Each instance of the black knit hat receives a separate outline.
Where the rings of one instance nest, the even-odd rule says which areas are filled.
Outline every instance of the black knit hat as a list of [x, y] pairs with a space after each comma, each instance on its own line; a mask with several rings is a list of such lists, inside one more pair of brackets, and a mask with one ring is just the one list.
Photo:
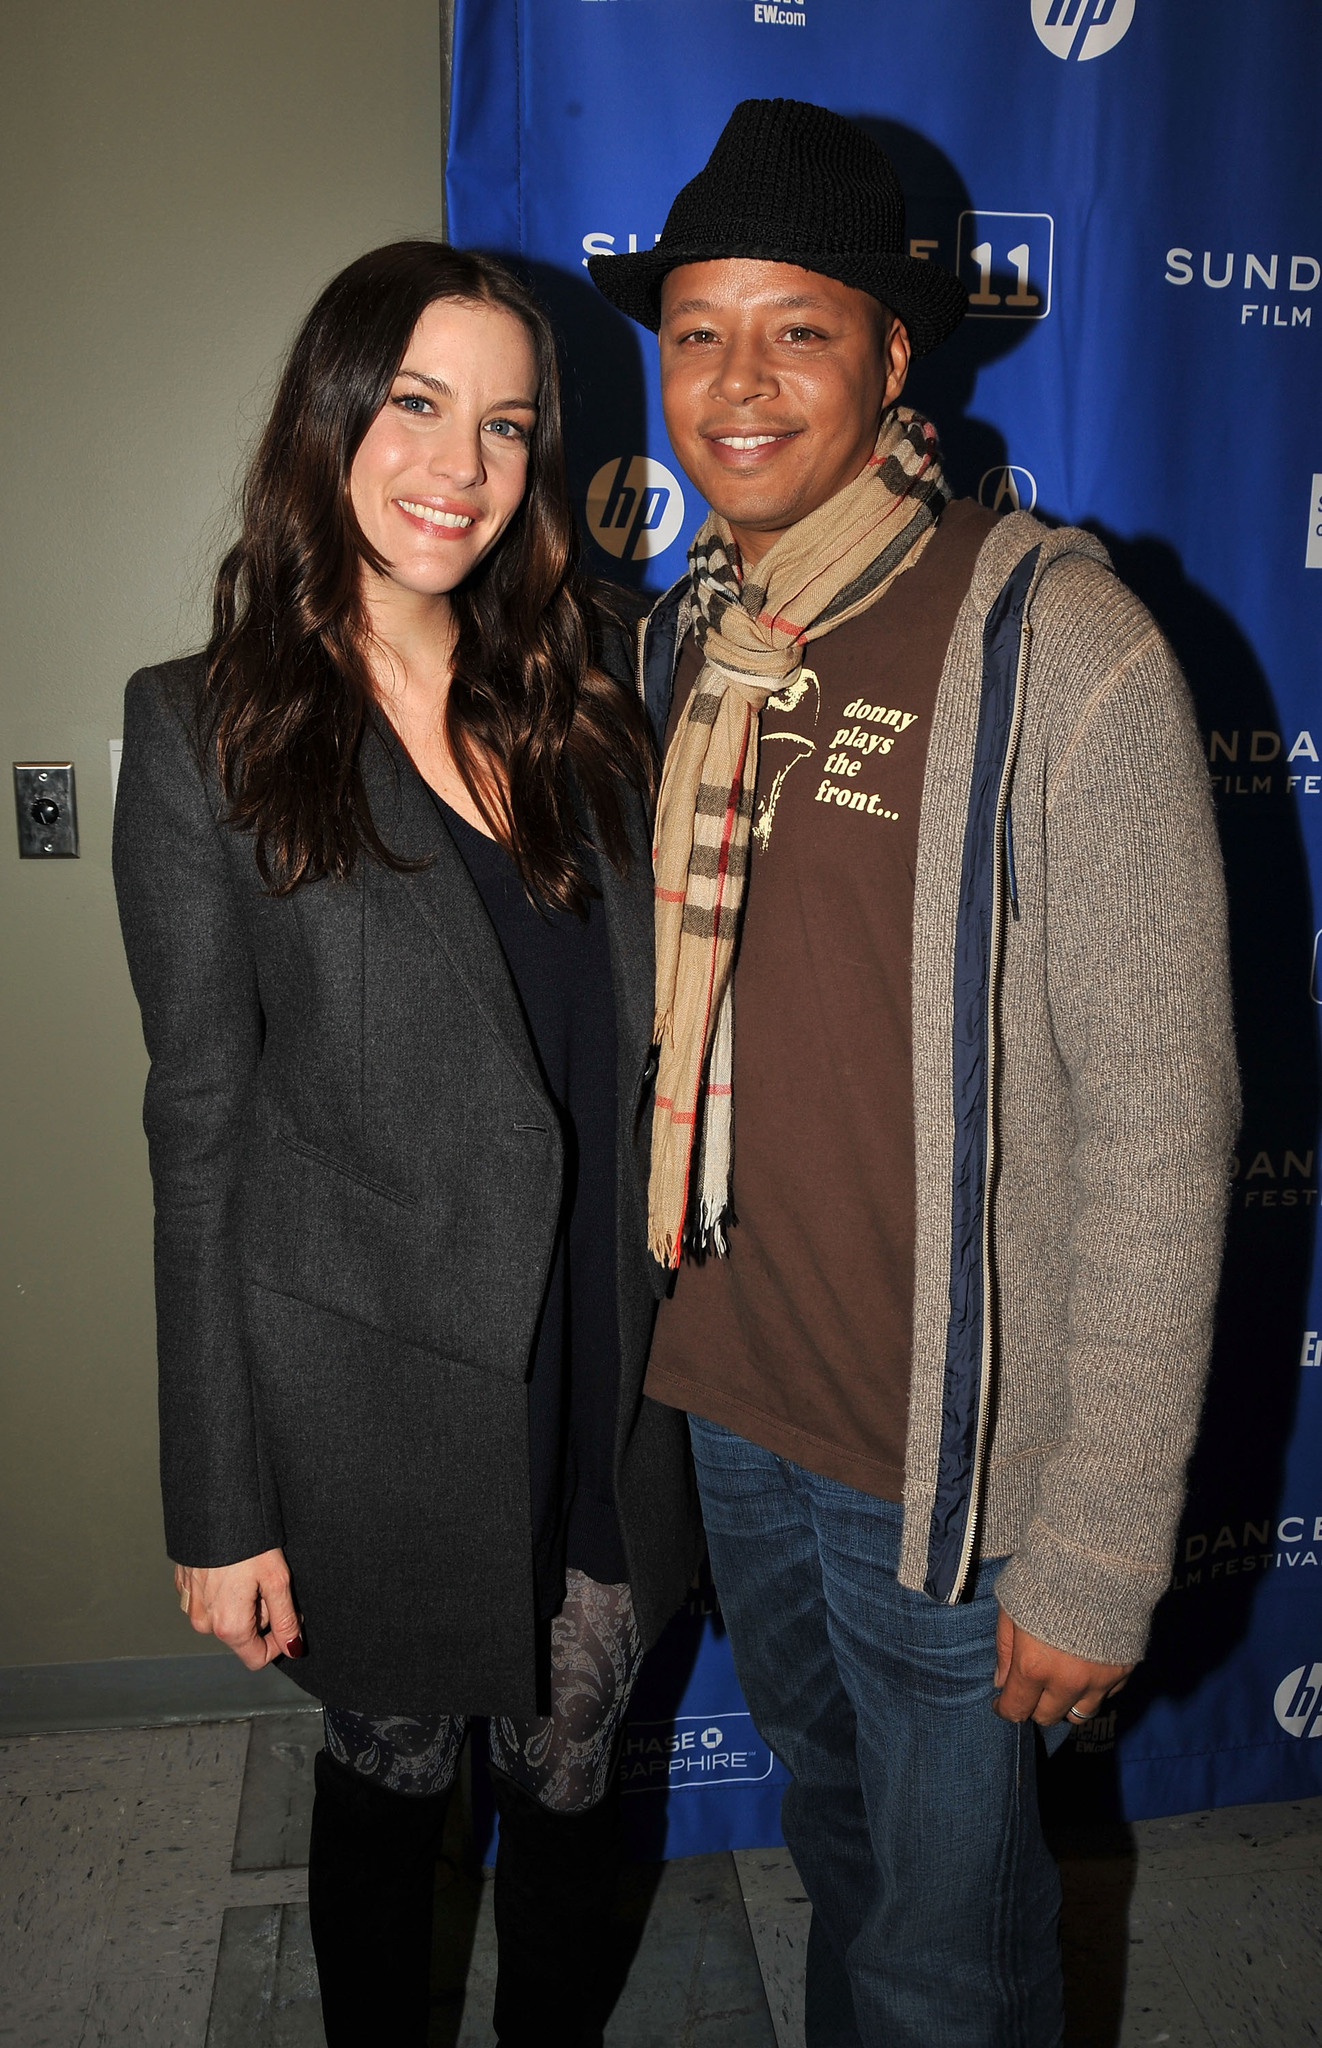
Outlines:
[[956, 276], [939, 264], [907, 254], [904, 195], [886, 153], [854, 123], [818, 105], [783, 99], [749, 99], [735, 107], [704, 169], [678, 193], [654, 250], [592, 257], [587, 264], [592, 280], [615, 306], [655, 332], [660, 326], [660, 286], [666, 273], [681, 264], [724, 258], [759, 258], [799, 266], [870, 293], [904, 321], [914, 354], [922, 356], [948, 337], [967, 311], [967, 292]]

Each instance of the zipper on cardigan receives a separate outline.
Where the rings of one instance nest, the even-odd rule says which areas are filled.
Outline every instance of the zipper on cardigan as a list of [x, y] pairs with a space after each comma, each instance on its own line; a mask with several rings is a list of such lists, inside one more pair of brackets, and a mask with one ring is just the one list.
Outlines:
[[1004, 845], [1010, 909], [1014, 921], [1020, 921], [1020, 914], [1014, 858], [1012, 807], [1007, 805], [1005, 820]]
[[995, 1169], [996, 1031], [997, 990], [1002, 956], [1002, 924], [1007, 882], [1017, 918], [1009, 834], [1009, 798], [1023, 716], [1023, 697], [1032, 631], [1027, 615], [1031, 591], [1025, 598], [1010, 729], [1002, 768], [993, 839], [996, 854], [993, 872], [992, 921], [994, 959], [989, 962], [986, 1028], [986, 1151], [981, 1242], [983, 1285], [982, 1337], [977, 1420], [968, 1509], [958, 1567], [947, 1604], [955, 1605], [963, 1597], [970, 1570], [983, 1489], [992, 1358], [991, 1187]]

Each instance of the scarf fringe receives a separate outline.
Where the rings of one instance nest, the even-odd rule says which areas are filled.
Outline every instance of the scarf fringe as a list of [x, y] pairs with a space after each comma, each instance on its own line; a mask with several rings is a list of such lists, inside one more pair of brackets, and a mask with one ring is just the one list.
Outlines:
[[713, 1251], [718, 1256], [728, 1256], [728, 1244], [725, 1225], [730, 1212], [728, 1201], [718, 1203], [705, 1195], [699, 1203], [698, 1214], [692, 1240], [692, 1248], [701, 1251]]

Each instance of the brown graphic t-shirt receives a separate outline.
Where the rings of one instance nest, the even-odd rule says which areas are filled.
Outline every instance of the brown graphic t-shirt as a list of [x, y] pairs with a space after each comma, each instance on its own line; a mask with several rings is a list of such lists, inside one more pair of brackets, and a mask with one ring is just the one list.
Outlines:
[[[806, 669], [763, 710], [752, 862], [734, 986], [734, 1219], [727, 1257], [685, 1262], [660, 1313], [645, 1391], [655, 1399], [696, 1412], [809, 1469], [885, 1499], [902, 1497], [911, 1343], [915, 1196], [910, 976], [918, 818], [932, 713], [950, 634], [992, 518], [972, 501], [954, 502], [917, 563], [870, 609], [808, 646]], [[671, 727], [681, 714], [701, 665], [691, 637], [680, 657]]]

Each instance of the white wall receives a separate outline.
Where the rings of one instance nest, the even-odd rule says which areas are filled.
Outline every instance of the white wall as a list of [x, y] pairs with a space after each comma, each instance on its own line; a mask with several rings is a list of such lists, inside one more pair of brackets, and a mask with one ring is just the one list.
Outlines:
[[[436, 0], [7, 0], [0, 23], [0, 225], [4, 310], [0, 381], [0, 1257], [0, 1664], [47, 1662], [203, 1650], [174, 1609], [157, 1501], [149, 1189], [139, 1111], [146, 1062], [118, 938], [109, 866], [110, 783], [107, 742], [119, 734], [122, 685], [133, 668], [188, 650], [205, 637], [208, 573], [227, 530], [233, 485], [294, 326], [323, 282], [354, 255], [400, 235], [441, 232], [443, 32]], [[17, 860], [9, 762], [75, 759], [83, 857], [47, 866]]]

